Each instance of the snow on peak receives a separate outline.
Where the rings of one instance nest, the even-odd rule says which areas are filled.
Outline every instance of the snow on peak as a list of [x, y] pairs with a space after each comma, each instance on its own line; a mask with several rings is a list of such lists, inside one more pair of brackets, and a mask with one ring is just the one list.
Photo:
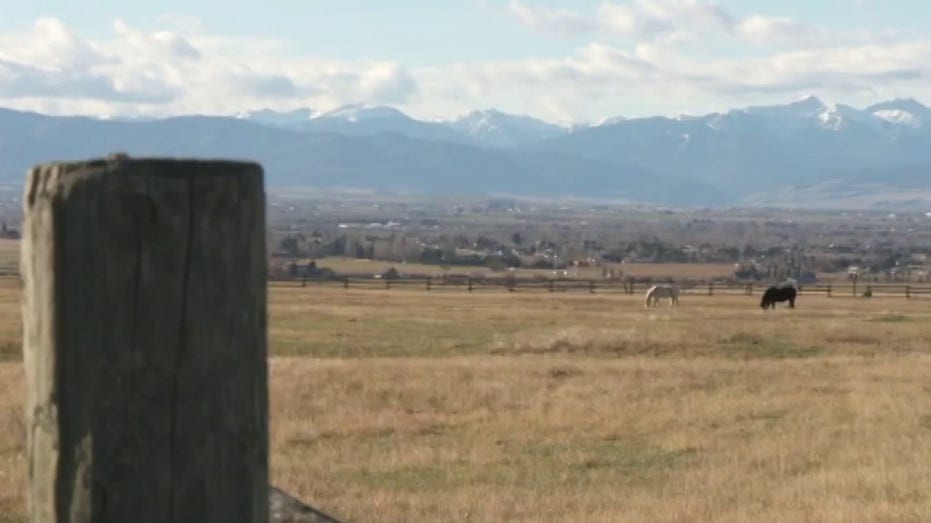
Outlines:
[[746, 114], [771, 117], [776, 117], [788, 119], [799, 119], [816, 117], [828, 107], [818, 98], [813, 96], [809, 96], [799, 100], [788, 104], [764, 106], [754, 106], [746, 108], [740, 111]]
[[922, 118], [910, 112], [899, 109], [886, 109], [873, 112], [872, 114], [881, 119], [893, 124], [916, 128], [922, 126]]
[[392, 107], [384, 106], [372, 106], [364, 104], [354, 104], [344, 106], [328, 112], [318, 115], [316, 118], [340, 119], [350, 123], [355, 123], [367, 120], [395, 118], [407, 119], [408, 117], [401, 111]]
[[299, 124], [316, 116], [318, 114], [309, 108], [300, 108], [289, 111], [277, 111], [266, 108], [257, 110], [243, 111], [236, 114], [234, 118], [247, 120], [267, 125], [284, 126]]

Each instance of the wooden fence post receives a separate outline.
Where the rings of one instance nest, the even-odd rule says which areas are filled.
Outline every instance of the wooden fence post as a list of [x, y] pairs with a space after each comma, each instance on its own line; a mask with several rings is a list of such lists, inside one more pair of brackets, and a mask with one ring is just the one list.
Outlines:
[[349, 278], [348, 276], [344, 276], [343, 279], [343, 287], [344, 289], [348, 289], [349, 287]]
[[431, 290], [432, 279], [428, 276], [426, 280], [426, 290], [429, 291]]
[[468, 292], [472, 292], [473, 290], [473, 282], [471, 277], [468, 277], [467, 282], [468, 287], [467, 288]]
[[386, 290], [390, 290], [391, 288], [391, 281], [389, 278], [385, 278], [385, 288]]
[[554, 292], [555, 290], [555, 279], [550, 279], [549, 284], [549, 290], [550, 292]]
[[713, 289], [714, 285], [713, 283], [709, 283], [708, 286], [708, 294], [709, 296], [713, 295]]
[[905, 286], [905, 295], [906, 299], [910, 299], [911, 292], [910, 291], [910, 286], [911, 285], [907, 284]]
[[830, 284], [828, 284], [827, 289], [827, 297], [832, 297], [832, 285]]
[[30, 171], [25, 190], [22, 258], [24, 339], [23, 348], [28, 390], [27, 411], [30, 517], [33, 523], [200, 522], [267, 523], [269, 501], [266, 341], [266, 272], [263, 174], [259, 164], [215, 161], [137, 160], [120, 156], [87, 162], [39, 166]]
[[589, 280], [589, 284], [588, 288], [590, 293], [593, 294], [595, 293], [595, 288], [596, 290], [595, 284], [593, 280]]

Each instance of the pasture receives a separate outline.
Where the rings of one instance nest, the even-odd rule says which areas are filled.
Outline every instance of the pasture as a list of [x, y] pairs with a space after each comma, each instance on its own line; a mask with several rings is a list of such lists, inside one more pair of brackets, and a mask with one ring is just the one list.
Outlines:
[[[680, 308], [643, 308], [643, 295], [600, 295], [537, 292], [427, 293], [420, 290], [371, 290], [271, 285], [270, 290], [271, 481], [327, 511], [357, 522], [628, 522], [742, 522], [746, 521], [899, 522], [931, 521], [931, 483], [926, 470], [931, 457], [931, 299], [799, 297], [796, 310], [761, 311], [758, 296], [682, 296]], [[22, 366], [18, 360], [19, 326], [18, 285], [12, 278], [0, 280], [0, 444], [0, 515], [0, 521], [23, 520], [25, 479]]]

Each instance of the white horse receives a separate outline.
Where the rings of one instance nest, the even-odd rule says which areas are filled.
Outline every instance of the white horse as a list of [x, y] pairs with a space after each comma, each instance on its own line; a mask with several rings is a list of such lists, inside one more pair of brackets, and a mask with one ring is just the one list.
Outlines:
[[679, 290], [677, 286], [661, 285], [654, 285], [647, 290], [645, 297], [645, 307], [656, 306], [662, 298], [669, 298], [670, 301], [669, 306], [678, 305]]

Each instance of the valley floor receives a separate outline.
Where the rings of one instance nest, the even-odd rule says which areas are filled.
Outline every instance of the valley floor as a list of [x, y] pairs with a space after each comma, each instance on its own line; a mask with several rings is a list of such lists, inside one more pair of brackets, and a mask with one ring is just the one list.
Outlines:
[[[801, 297], [796, 310], [761, 311], [754, 296], [684, 296], [680, 308], [643, 309], [641, 296], [531, 293], [434, 293], [326, 288], [272, 287], [270, 305], [272, 482], [326, 511], [357, 522], [525, 522], [554, 521], [747, 522], [751, 521], [902, 522], [931, 520], [931, 483], [926, 470], [931, 457], [931, 329], [931, 300]], [[3, 350], [9, 361], [0, 364], [0, 522], [23, 519], [25, 478], [22, 368], [14, 350]], [[18, 347], [18, 296], [14, 285], [0, 291], [0, 346]]]

